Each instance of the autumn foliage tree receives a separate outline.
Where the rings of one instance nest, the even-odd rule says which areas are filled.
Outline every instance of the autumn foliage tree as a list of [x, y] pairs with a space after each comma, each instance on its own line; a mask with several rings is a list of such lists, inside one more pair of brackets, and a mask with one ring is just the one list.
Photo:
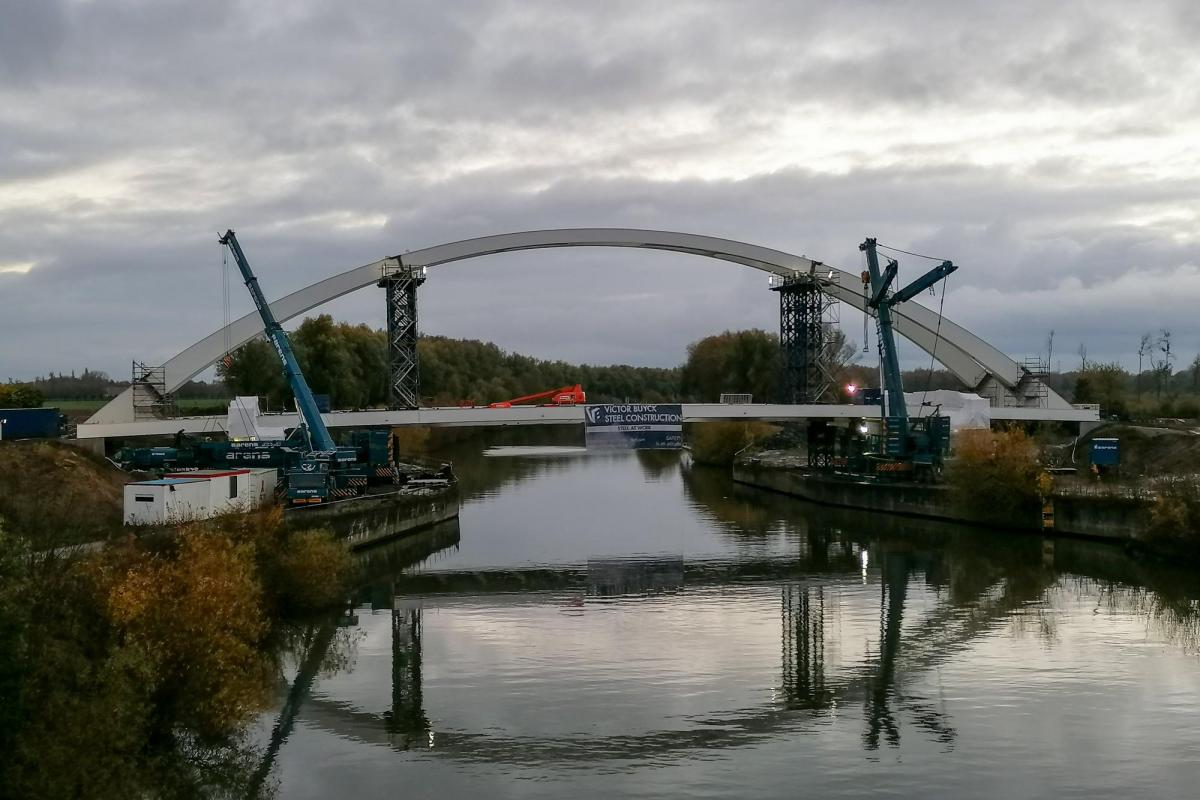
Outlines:
[[205, 736], [219, 736], [267, 705], [270, 685], [268, 663], [258, 647], [268, 628], [252, 547], [217, 533], [197, 530], [184, 532], [176, 557], [143, 556], [115, 571], [102, 560], [97, 568], [97, 587], [108, 616], [123, 647], [137, 651], [154, 685], [154, 703], [160, 714]]
[[0, 383], [0, 408], [37, 408], [42, 406], [44, 402], [44, 395], [38, 388], [30, 384], [22, 383]]
[[1021, 429], [1014, 428], [1000, 431], [984, 429], [959, 431], [954, 437], [954, 453], [947, 470], [947, 482], [954, 489], [956, 501], [962, 510], [970, 516], [995, 523], [1022, 526], [1031, 525], [1037, 518], [1043, 487], [1039, 480], [1042, 473], [1035, 444]]
[[0, 797], [95, 797], [99, 798], [249, 796], [259, 758], [243, 727], [272, 700], [277, 663], [275, 634], [286, 612], [326, 608], [343, 600], [352, 565], [344, 545], [325, 530], [288, 531], [278, 509], [184, 525], [171, 540], [148, 543], [131, 538], [74, 560], [48, 552], [30, 559], [23, 544], [0, 531], [0, 755]]

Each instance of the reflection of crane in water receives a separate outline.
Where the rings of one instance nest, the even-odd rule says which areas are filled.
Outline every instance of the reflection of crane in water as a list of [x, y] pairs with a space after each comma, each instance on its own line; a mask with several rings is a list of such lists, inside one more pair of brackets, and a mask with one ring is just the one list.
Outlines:
[[903, 618], [911, 568], [903, 554], [884, 554], [881, 570], [880, 656], [876, 674], [868, 679], [868, 689], [865, 702], [865, 713], [868, 729], [864, 736], [864, 746], [869, 750], [877, 750], [881, 734], [885, 735], [888, 743], [893, 746], [899, 746], [900, 732], [892, 708], [892, 703], [899, 703], [911, 716], [918, 726], [928, 731], [936, 741], [946, 744], [953, 742], [957, 732], [946, 723], [944, 713], [902, 697], [897, 690], [896, 683], [897, 665], [901, 650]]
[[[1035, 577], [1007, 571], [995, 574], [987, 584], [942, 603], [902, 632], [908, 583], [917, 564], [913, 555], [876, 548], [871, 551], [881, 570], [883, 584], [879, 654], [871, 663], [831, 673], [825, 661], [826, 614], [830, 613], [828, 588], [822, 589], [818, 571], [794, 568], [782, 591], [784, 702], [719, 714], [710, 725], [701, 720], [691, 727], [606, 736], [601, 742], [585, 737], [545, 738], [433, 728], [423, 705], [420, 663], [421, 617], [410, 608], [393, 614], [393, 644], [404, 669], [394, 669], [392, 714], [370, 713], [319, 695], [307, 700], [300, 715], [314, 725], [361, 741], [403, 748], [434, 744], [439, 757], [482, 763], [541, 764], [683, 756], [700, 749], [736, 747], [804, 729], [814, 715], [860, 703], [865, 709], [864, 748], [873, 750], [881, 740], [896, 745], [899, 741], [898, 711], [938, 742], [949, 744], [957, 734], [941, 713], [900, 692], [901, 682], [941, 665], [969, 646], [981, 635], [1008, 621], [1010, 612], [1039, 597], [1053, 578], [1049, 572]], [[436, 600], [443, 608], [464, 600], [476, 604], [481, 593], [477, 586], [467, 597], [453, 592]], [[488, 597], [494, 602], [529, 602], [528, 596], [501, 591]], [[698, 576], [688, 571], [683, 584], [692, 585], [691, 577], [714, 581], [718, 576], [702, 570]], [[838, 559], [830, 572], [845, 578], [846, 566]], [[523, 588], [525, 593], [538, 587], [529, 582]], [[561, 579], [550, 584], [561, 589]]]
[[900, 730], [892, 706], [899, 702], [918, 726], [930, 732], [937, 741], [950, 744], [957, 733], [945, 723], [944, 714], [898, 695], [896, 684], [898, 658], [901, 650], [902, 630], [910, 567], [903, 555], [883, 553], [881, 586], [879, 652], [877, 664], [857, 679], [832, 685], [827, 681], [825, 656], [826, 588], [820, 585], [788, 584], [783, 587], [781, 600], [782, 634], [782, 689], [787, 708], [821, 712], [829, 710], [850, 697], [853, 688], [859, 688], [863, 696], [867, 729], [863, 739], [866, 750], [877, 750], [882, 734], [892, 746], [899, 746]]
[[[302, 703], [311, 701], [311, 689], [334, 640], [339, 624], [357, 621], [353, 617], [341, 619], [330, 617], [317, 626], [309, 626], [300, 638], [297, 673], [290, 686], [286, 687], [278, 714], [260, 764], [251, 779], [248, 797], [259, 797], [279, 752], [292, 730]], [[406, 609], [393, 608], [393, 706], [388, 728], [406, 731], [416, 726], [427, 731], [428, 723], [423, 717], [421, 691], [421, 610], [418, 606]], [[362, 587], [369, 595], [373, 587], [370, 580], [377, 580], [382, 571], [394, 576], [397, 571], [459, 544], [458, 519], [453, 519], [418, 534], [398, 539], [356, 552], [354, 558], [360, 578], [369, 581]]]

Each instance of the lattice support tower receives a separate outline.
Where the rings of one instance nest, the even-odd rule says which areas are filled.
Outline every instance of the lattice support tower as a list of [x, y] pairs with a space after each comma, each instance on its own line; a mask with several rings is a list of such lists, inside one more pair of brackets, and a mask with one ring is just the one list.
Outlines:
[[818, 403], [825, 399], [834, 382], [829, 364], [831, 355], [827, 351], [831, 339], [829, 332], [836, 319], [837, 303], [824, 288], [826, 279], [818, 263], [808, 272], [772, 281], [772, 290], [780, 294], [780, 402], [791, 404]]
[[425, 280], [425, 270], [401, 265], [398, 270], [388, 274], [379, 284], [387, 293], [389, 357], [390, 376], [389, 383], [389, 404], [391, 409], [417, 409], [420, 403], [419, 360], [417, 347], [418, 337], [417, 289]]

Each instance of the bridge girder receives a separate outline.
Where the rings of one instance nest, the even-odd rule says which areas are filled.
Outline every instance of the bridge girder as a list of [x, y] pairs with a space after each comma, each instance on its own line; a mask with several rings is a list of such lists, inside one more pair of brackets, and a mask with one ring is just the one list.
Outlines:
[[[273, 314], [282, 322], [358, 289], [376, 285], [399, 271], [434, 266], [497, 253], [560, 247], [623, 247], [681, 252], [730, 262], [789, 278], [814, 268], [827, 272], [826, 290], [838, 300], [860, 310], [865, 310], [860, 277], [801, 256], [742, 242], [689, 233], [617, 228], [580, 228], [516, 232], [452, 242], [383, 259], [334, 275], [270, 303]], [[936, 347], [936, 358], [970, 388], [991, 383], [1012, 393], [1025, 377], [1024, 368], [996, 348], [946, 318], [939, 323], [937, 313], [911, 302], [895, 310], [895, 331], [929, 353]], [[227, 346], [238, 347], [263, 333], [260, 317], [253, 312], [216, 331], [167, 360], [163, 365], [166, 391], [171, 392], [222, 358]], [[132, 389], [127, 389], [94, 414], [88, 423], [116, 423], [133, 421]], [[1048, 399], [1050, 407], [1069, 407], [1066, 401], [1051, 392]]]

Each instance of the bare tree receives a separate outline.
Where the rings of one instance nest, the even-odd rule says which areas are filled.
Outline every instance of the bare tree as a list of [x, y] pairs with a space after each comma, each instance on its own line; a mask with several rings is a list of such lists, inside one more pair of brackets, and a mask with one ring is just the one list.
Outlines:
[[1138, 372], [1135, 381], [1135, 387], [1139, 400], [1142, 392], [1142, 380], [1143, 366], [1145, 357], [1151, 354], [1153, 349], [1152, 340], [1152, 336], [1150, 332], [1146, 332], [1141, 337], [1138, 350]]
[[1084, 373], [1087, 369], [1088, 364], [1087, 359], [1087, 349], [1085, 343], [1080, 343], [1077, 351], [1081, 359], [1079, 371]]
[[1155, 344], [1157, 353], [1152, 359], [1152, 366], [1155, 374], [1156, 392], [1156, 399], [1161, 399], [1163, 384], [1169, 380], [1172, 374], [1171, 364], [1175, 356], [1171, 351], [1171, 341], [1172, 333], [1170, 329], [1161, 329]]
[[1052, 371], [1053, 358], [1052, 360], [1055, 331], [1052, 328], [1049, 332], [1047, 339], [1047, 354], [1046, 371], [1048, 372]]

